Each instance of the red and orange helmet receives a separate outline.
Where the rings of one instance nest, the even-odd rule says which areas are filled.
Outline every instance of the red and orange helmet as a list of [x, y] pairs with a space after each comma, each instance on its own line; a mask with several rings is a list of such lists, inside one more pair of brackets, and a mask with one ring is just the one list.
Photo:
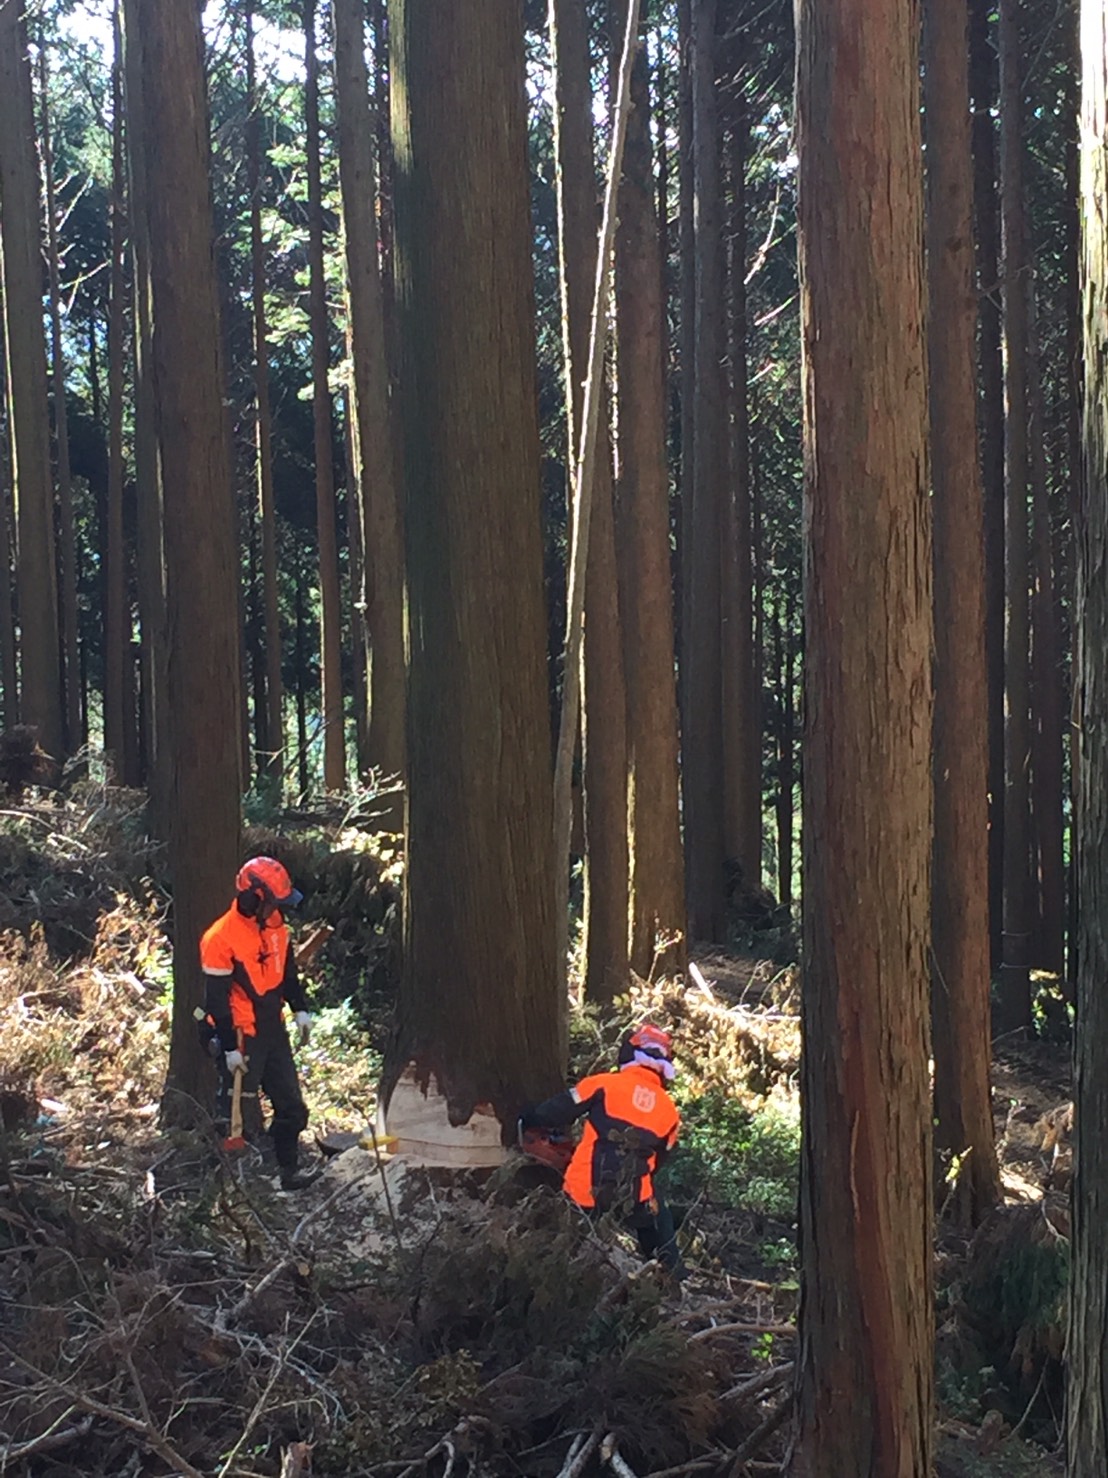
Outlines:
[[650, 1023], [643, 1023], [631, 1029], [622, 1040], [619, 1052], [619, 1066], [624, 1067], [635, 1064], [652, 1068], [667, 1080], [671, 1080], [675, 1074], [672, 1038], [667, 1031]]
[[274, 910], [294, 907], [302, 901], [303, 894], [294, 887], [288, 872], [281, 862], [269, 856], [256, 856], [243, 863], [236, 877], [235, 885], [240, 904], [252, 898], [258, 900], [253, 908], [244, 909], [249, 913], [260, 913], [264, 919]]

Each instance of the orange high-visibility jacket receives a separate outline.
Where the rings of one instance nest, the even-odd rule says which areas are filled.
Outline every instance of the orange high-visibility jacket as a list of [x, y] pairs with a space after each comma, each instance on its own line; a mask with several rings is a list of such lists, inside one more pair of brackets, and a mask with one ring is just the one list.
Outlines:
[[575, 1107], [569, 1118], [587, 1114], [583, 1136], [564, 1177], [564, 1190], [582, 1207], [606, 1206], [613, 1194], [630, 1194], [636, 1204], [652, 1200], [654, 1193], [652, 1176], [662, 1155], [676, 1144], [680, 1123], [680, 1115], [659, 1074], [635, 1063], [615, 1072], [587, 1076], [565, 1095]]
[[200, 946], [201, 967], [206, 979], [207, 1005], [226, 1051], [234, 1048], [239, 1030], [246, 1036], [256, 1036], [259, 1027], [280, 1022], [282, 1006], [286, 1001], [295, 1012], [307, 1008], [289, 939], [289, 931], [280, 912], [276, 910], [263, 925], [257, 917], [244, 916], [235, 903], [203, 933]]

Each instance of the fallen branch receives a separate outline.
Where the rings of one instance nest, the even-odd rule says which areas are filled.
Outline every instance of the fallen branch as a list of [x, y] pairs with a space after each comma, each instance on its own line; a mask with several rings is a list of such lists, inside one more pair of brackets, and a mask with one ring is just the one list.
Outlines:
[[315, 1310], [286, 1350], [282, 1351], [270, 1375], [266, 1385], [254, 1406], [240, 1436], [232, 1448], [218, 1474], [218, 1478], [225, 1478], [239, 1452], [252, 1433], [265, 1407], [273, 1388], [287, 1361], [313, 1324], [319, 1311]]
[[727, 1460], [729, 1453], [718, 1451], [712, 1455], [701, 1457], [663, 1469], [651, 1471], [645, 1478], [682, 1478], [686, 1475], [708, 1470], [717, 1471], [722, 1460]]
[[555, 1478], [578, 1478], [587, 1465], [600, 1442], [600, 1428], [596, 1428], [587, 1438], [580, 1432], [574, 1439], [563, 1466]]
[[768, 1334], [780, 1336], [795, 1336], [797, 1330], [795, 1324], [770, 1324], [758, 1322], [730, 1322], [699, 1330], [689, 1336], [690, 1343], [726, 1334]]
[[731, 1388], [722, 1394], [719, 1401], [741, 1401], [761, 1394], [772, 1389], [792, 1374], [795, 1365], [791, 1361], [766, 1370]]
[[206, 1478], [203, 1474], [189, 1463], [172, 1445], [165, 1436], [149, 1423], [107, 1405], [36, 1367], [5, 1343], [0, 1343], [5, 1354], [18, 1365], [68, 1398], [72, 1403], [90, 1414], [101, 1417], [137, 1434], [146, 1446], [184, 1478]]
[[284, 1454], [280, 1472], [280, 1478], [300, 1478], [307, 1473], [311, 1458], [312, 1445], [304, 1442], [294, 1442]]
[[86, 1436], [93, 1426], [93, 1415], [87, 1415], [80, 1420], [67, 1426], [58, 1427], [56, 1423], [45, 1432], [34, 1438], [18, 1443], [7, 1442], [0, 1453], [0, 1472], [4, 1471], [11, 1462], [23, 1459], [39, 1453], [56, 1450], [79, 1438]]
[[734, 1459], [727, 1478], [740, 1478], [744, 1465], [785, 1422], [793, 1409], [793, 1397], [791, 1395], [771, 1412], [739, 1447], [734, 1454]]
[[614, 1433], [609, 1433], [603, 1440], [601, 1447], [601, 1459], [621, 1478], [637, 1478], [637, 1476], [620, 1454]]

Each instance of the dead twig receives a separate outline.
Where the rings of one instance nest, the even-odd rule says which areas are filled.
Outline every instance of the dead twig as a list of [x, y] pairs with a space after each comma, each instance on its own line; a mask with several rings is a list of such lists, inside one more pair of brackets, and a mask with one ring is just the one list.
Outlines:
[[783, 1424], [793, 1409], [793, 1398], [791, 1394], [767, 1416], [735, 1452], [733, 1462], [727, 1478], [741, 1478], [742, 1470], [746, 1463]]
[[795, 1336], [797, 1330], [795, 1324], [770, 1324], [758, 1322], [745, 1322], [741, 1321], [712, 1326], [692, 1333], [688, 1338], [691, 1343], [727, 1334], [769, 1334], [779, 1336]]
[[746, 1400], [770, 1390], [790, 1376], [795, 1365], [790, 1361], [763, 1371], [726, 1391], [719, 1398], [721, 1402]]
[[225, 1478], [240, 1450], [249, 1438], [264, 1410], [276, 1381], [285, 1367], [287, 1361], [313, 1324], [320, 1310], [315, 1310], [310, 1316], [287, 1350], [282, 1351], [271, 1372], [265, 1387], [255, 1404], [239, 1437], [219, 1471], [217, 1478]]
[[0, 1342], [0, 1347], [8, 1357], [21, 1367], [67, 1397], [74, 1405], [93, 1415], [102, 1417], [137, 1434], [146, 1446], [185, 1478], [206, 1478], [203, 1474], [189, 1463], [172, 1445], [164, 1435], [149, 1423], [103, 1403], [38, 1368], [21, 1356], [6, 1343]]
[[714, 1471], [718, 1469], [721, 1461], [726, 1460], [728, 1453], [717, 1450], [714, 1454], [698, 1458], [660, 1470], [652, 1470], [645, 1478], [682, 1478], [686, 1475], [709, 1470]]
[[562, 1467], [556, 1478], [578, 1478], [584, 1470], [601, 1440], [601, 1429], [597, 1428], [587, 1437], [579, 1432], [575, 1437]]
[[634, 1471], [620, 1454], [614, 1433], [610, 1432], [603, 1440], [601, 1447], [601, 1460], [606, 1463], [620, 1478], [638, 1478]]
[[91, 1429], [94, 1419], [92, 1415], [86, 1415], [76, 1422], [66, 1426], [59, 1426], [58, 1422], [64, 1421], [75, 1409], [71, 1407], [51, 1427], [37, 1437], [18, 1443], [6, 1442], [0, 1454], [0, 1473], [6, 1471], [9, 1463], [23, 1459], [39, 1453], [56, 1450], [79, 1438], [86, 1436]]

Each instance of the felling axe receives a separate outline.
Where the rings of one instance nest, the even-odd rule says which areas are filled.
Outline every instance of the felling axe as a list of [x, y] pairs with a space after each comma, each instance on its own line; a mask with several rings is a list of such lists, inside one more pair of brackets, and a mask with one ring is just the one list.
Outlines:
[[[240, 1067], [235, 1070], [232, 1093], [230, 1133], [223, 1141], [222, 1148], [226, 1151], [237, 1151], [246, 1148], [246, 1142], [243, 1132], [242, 1099], [242, 1084], [245, 1070]], [[238, 1051], [242, 1053], [244, 1041], [243, 1031], [239, 1029], [237, 1033]]]

